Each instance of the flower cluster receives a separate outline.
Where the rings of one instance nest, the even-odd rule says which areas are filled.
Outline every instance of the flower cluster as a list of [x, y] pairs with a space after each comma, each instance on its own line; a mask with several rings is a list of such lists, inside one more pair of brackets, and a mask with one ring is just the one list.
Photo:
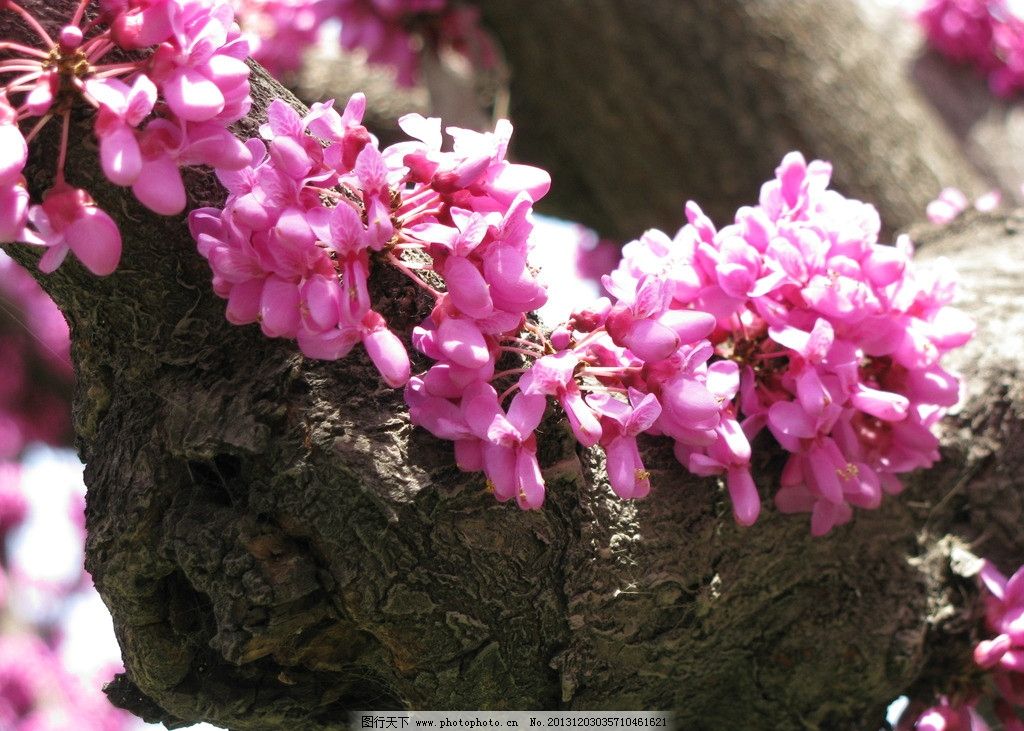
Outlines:
[[985, 627], [994, 635], [979, 642], [975, 647], [973, 654], [975, 665], [986, 672], [985, 683], [966, 697], [955, 701], [942, 697], [937, 705], [927, 709], [914, 719], [912, 714], [905, 714], [897, 728], [903, 731], [989, 731], [976, 709], [984, 697], [989, 701], [1005, 731], [1024, 731], [1024, 721], [1020, 718], [1024, 710], [1024, 567], [1019, 568], [1009, 580], [987, 559], [982, 565], [979, 575], [985, 611]]
[[979, 667], [988, 670], [997, 692], [994, 702], [995, 711], [1007, 731], [1024, 731], [1024, 722], [1019, 717], [1024, 708], [1024, 567], [1020, 568], [1008, 580], [990, 561], [986, 561], [979, 575], [984, 588], [985, 618], [986, 626], [996, 636], [979, 642], [974, 651], [974, 660]]
[[[99, 145], [101, 169], [113, 184], [130, 187], [138, 200], [154, 212], [166, 215], [180, 213], [187, 203], [179, 166], [201, 164], [237, 169], [249, 162], [249, 152], [226, 128], [245, 115], [250, 107], [247, 56], [250, 48], [234, 22], [232, 9], [225, 0], [98, 0], [83, 0], [54, 39], [40, 21], [12, 0], [0, 5], [4, 12], [18, 14], [40, 43], [35, 47], [11, 40], [1, 41], [0, 84], [0, 239], [47, 247], [39, 268], [53, 272], [71, 251], [93, 274], [111, 274], [120, 260], [122, 242], [117, 226], [86, 191], [67, 182], [64, 173], [72, 108], [81, 100], [96, 109], [94, 129]], [[22, 173], [30, 144], [53, 117], [62, 119], [62, 134], [54, 183], [38, 204], [31, 204]]]
[[[929, 429], [959, 396], [959, 381], [939, 366], [940, 355], [970, 338], [974, 324], [951, 306], [951, 279], [912, 271], [909, 240], [892, 247], [878, 245], [879, 219], [873, 208], [828, 190], [830, 167], [792, 153], [782, 161], [775, 179], [764, 186], [758, 207], [740, 209], [735, 223], [718, 231], [693, 202], [686, 206], [689, 222], [672, 238], [656, 230], [625, 246], [619, 267], [603, 280], [611, 296], [576, 312], [548, 336], [533, 330], [512, 345], [527, 362], [492, 375], [494, 351], [487, 342], [463, 337], [465, 363], [419, 336], [418, 348], [440, 363], [411, 381], [406, 393], [413, 420], [456, 444], [457, 463], [465, 470], [484, 469], [498, 499], [516, 498], [522, 507], [536, 507], [543, 496], [533, 438], [547, 395], [560, 404], [580, 445], [604, 447], [611, 487], [622, 498], [643, 497], [651, 487], [635, 441], [641, 433], [672, 437], [679, 461], [695, 474], [724, 476], [738, 523], [749, 526], [759, 516], [760, 497], [750, 473], [751, 441], [765, 427], [790, 455], [774, 502], [782, 512], [811, 512], [813, 534], [820, 535], [851, 519], [852, 507], [877, 508], [884, 492], [899, 492], [898, 474], [931, 464], [938, 456], [938, 440]], [[472, 296], [487, 291], [479, 280], [460, 282], [444, 270], [450, 299], [462, 313], [472, 312]], [[489, 382], [512, 378], [500, 396]], [[513, 393], [507, 412], [501, 405]]]
[[[138, 725], [133, 716], [112, 706], [99, 688], [119, 670], [114, 658], [76, 657], [77, 628], [66, 624], [70, 607], [103, 606], [79, 564], [62, 582], [44, 579], [19, 541], [9, 540], [16, 533], [41, 529], [30, 506], [29, 491], [45, 490], [52, 504], [55, 484], [34, 484], [33, 471], [16, 463], [0, 462], [0, 727], [6, 731], [38, 731], [74, 728], [92, 731], [128, 731]], [[80, 545], [84, 542], [84, 528], [69, 515], [62, 520], [48, 516], [48, 546], [61, 537]], [[78, 492], [72, 503], [80, 518], [85, 508]], [[96, 652], [96, 627], [90, 623], [90, 652]], [[53, 528], [60, 527], [63, 536], [53, 536]]]
[[69, 388], [72, 375], [69, 354], [69, 337], [67, 324], [54, 303], [24, 269], [0, 252], [0, 460], [16, 458], [30, 441], [41, 441], [56, 445], [65, 443], [69, 435]]
[[489, 38], [479, 26], [477, 9], [443, 0], [233, 0], [240, 22], [256, 39], [253, 56], [273, 74], [294, 72], [301, 64], [301, 50], [317, 42], [322, 24], [332, 20], [340, 21], [340, 43], [347, 51], [360, 50], [366, 53], [368, 61], [392, 67], [400, 84], [408, 87], [417, 81], [421, 50], [447, 48], [473, 60], [473, 64], [488, 69], [495, 64], [496, 52]]
[[[989, 727], [976, 709], [976, 700], [968, 702], [956, 702], [945, 696], [941, 696], [936, 705], [928, 708], [915, 718], [912, 713], [903, 715], [896, 727], [896, 731], [989, 731]], [[1021, 731], [1019, 726], [1007, 725], [1005, 731]]]
[[926, 209], [926, 215], [931, 223], [942, 225], [948, 224], [954, 220], [962, 213], [970, 208], [983, 212], [993, 211], [999, 207], [1002, 201], [1002, 193], [998, 190], [990, 190], [977, 198], [971, 203], [964, 192], [956, 188], [949, 187], [942, 190], [937, 198], [930, 202]]
[[[295, 338], [306, 356], [327, 359], [341, 358], [360, 341], [387, 384], [406, 387], [413, 420], [443, 438], [455, 439], [461, 467], [486, 470], [503, 498], [519, 495], [524, 507], [538, 507], [544, 495], [532, 435], [546, 407], [544, 395], [535, 391], [517, 395], [506, 413], [493, 386], [498, 361], [505, 355], [536, 357], [541, 353], [538, 343], [519, 336], [529, 325], [526, 315], [545, 303], [546, 294], [527, 262], [531, 207], [551, 185], [545, 171], [505, 161], [512, 126], [502, 120], [492, 134], [449, 128], [454, 149], [443, 151], [441, 121], [408, 114], [400, 123], [412, 139], [381, 151], [360, 122], [366, 99], [355, 94], [341, 115], [328, 104], [315, 105], [304, 118], [282, 102], [272, 104], [262, 138], [248, 141], [254, 163], [238, 171], [217, 171], [229, 194], [224, 209], [199, 209], [190, 215], [190, 228], [214, 274], [214, 290], [228, 301], [227, 318], [236, 324], [258, 322], [267, 336]], [[372, 306], [367, 280], [373, 262], [389, 265], [406, 274], [433, 299], [432, 312], [412, 333], [414, 347], [438, 363], [410, 381], [411, 361], [401, 341]], [[516, 490], [505, 484], [515, 474]], [[519, 476], [529, 473], [529, 486]]]
[[112, 706], [98, 689], [83, 683], [81, 679], [69, 673], [63, 665], [58, 651], [36, 635], [26, 633], [0, 635], [0, 728], [11, 731], [47, 731], [72, 728], [99, 731], [127, 731], [137, 727], [135, 717]]
[[1009, 0], [927, 0], [918, 14], [918, 21], [925, 33], [930, 44], [939, 52], [957, 62], [971, 64], [987, 76], [990, 87], [995, 94], [1006, 97], [1024, 89], [1024, 17], [1019, 4]]
[[[875, 208], [829, 190], [830, 165], [790, 152], [776, 171], [776, 178], [763, 186], [758, 206], [739, 209], [734, 223], [718, 231], [693, 202], [685, 207], [689, 222], [672, 238], [653, 230], [625, 247], [620, 267], [606, 280], [610, 292], [626, 300], [653, 276], [664, 282], [667, 313], [703, 311], [713, 315], [711, 338], [718, 360], [709, 366], [711, 389], [723, 409], [715, 438], [702, 445], [677, 441], [677, 457], [696, 474], [726, 474], [738, 520], [747, 524], [757, 517], [758, 498], [749, 474], [750, 440], [765, 427], [790, 455], [774, 502], [782, 512], [811, 512], [813, 534], [820, 535], [851, 518], [851, 506], [877, 508], [884, 492], [899, 492], [898, 474], [929, 465], [938, 458], [938, 440], [929, 429], [958, 399], [958, 380], [939, 365], [941, 354], [968, 341], [974, 325], [950, 305], [954, 288], [950, 276], [915, 272], [910, 263], [911, 243], [903, 237], [895, 247], [878, 245], [879, 221]], [[653, 370], [650, 355], [624, 343], [645, 361], [645, 376]]]
[[449, 0], [334, 0], [334, 11], [341, 24], [341, 45], [348, 50], [362, 49], [371, 63], [385, 64], [394, 68], [400, 84], [408, 86], [415, 82], [418, 75], [418, 54], [423, 38], [411, 30], [417, 16], [440, 16], [449, 9]]
[[[229, 194], [224, 209], [199, 209], [190, 215], [190, 228], [214, 274], [214, 290], [228, 300], [227, 319], [238, 324], [258, 321], [267, 336], [295, 338], [306, 356], [327, 359], [343, 358], [360, 341], [389, 386], [405, 386], [412, 368], [405, 347], [372, 305], [367, 282], [372, 262], [386, 263], [407, 274], [437, 302], [434, 312], [415, 337], [416, 346], [439, 360], [450, 358], [460, 367], [482, 373], [494, 359], [489, 352], [503, 333], [520, 331], [526, 314], [544, 302], [544, 292], [526, 266], [527, 213], [549, 186], [548, 174], [535, 168], [511, 164], [504, 159], [512, 127], [505, 121], [487, 135], [453, 128], [454, 150], [442, 152], [441, 121], [413, 115], [403, 118], [402, 127], [416, 139], [381, 151], [361, 123], [366, 98], [355, 94], [341, 115], [328, 104], [317, 104], [303, 118], [282, 101], [273, 103], [261, 138], [247, 142], [254, 162], [238, 171], [217, 171]], [[444, 292], [417, 276], [413, 269], [428, 269], [448, 287]]]
[[280, 77], [300, 68], [302, 61], [302, 51], [314, 45], [319, 39], [322, 24], [330, 18], [333, 11], [334, 0], [232, 0], [239, 24], [252, 37], [250, 42], [252, 56], [273, 75]]
[[[441, 121], [408, 114], [400, 123], [412, 139], [381, 151], [360, 122], [365, 100], [356, 94], [341, 115], [328, 104], [315, 105], [304, 118], [280, 101], [272, 106], [261, 138], [246, 143], [254, 162], [238, 171], [218, 171], [230, 194], [224, 209], [201, 209], [190, 215], [191, 230], [214, 273], [214, 287], [234, 324], [258, 322], [267, 336], [294, 338], [308, 357], [340, 359], [360, 341], [388, 385], [405, 386], [412, 421], [455, 445], [457, 464], [466, 471], [483, 470], [496, 497], [536, 509], [545, 498], [534, 438], [549, 396], [561, 406], [580, 445], [604, 447], [612, 489], [623, 498], [643, 497], [651, 487], [635, 439], [642, 433], [671, 437], [680, 462], [697, 475], [724, 475], [739, 524], [754, 523], [762, 502], [750, 473], [751, 439], [766, 427], [790, 455], [774, 502], [784, 512], [810, 512], [817, 536], [852, 518], [851, 506], [873, 508], [901, 487], [897, 475], [930, 464], [938, 457], [938, 440], [929, 429], [959, 397], [959, 382], [938, 364], [943, 353], [969, 340], [974, 325], [951, 305], [951, 279], [912, 271], [909, 240], [891, 247], [878, 244], [879, 220], [874, 208], [828, 190], [830, 166], [790, 153], [763, 189], [758, 207], [740, 209], [735, 223], [718, 231], [693, 203], [686, 205], [689, 222], [673, 238], [654, 230], [626, 246], [619, 267], [603, 280], [610, 294], [547, 333], [526, 316], [546, 302], [546, 291], [528, 262], [531, 206], [550, 186], [546, 172], [504, 160], [512, 128], [504, 121], [487, 135], [452, 128], [453, 150], [442, 151]], [[412, 378], [410, 359], [401, 341], [373, 307], [367, 282], [372, 265], [391, 265], [432, 297], [431, 314], [411, 333], [413, 346], [435, 364]]]

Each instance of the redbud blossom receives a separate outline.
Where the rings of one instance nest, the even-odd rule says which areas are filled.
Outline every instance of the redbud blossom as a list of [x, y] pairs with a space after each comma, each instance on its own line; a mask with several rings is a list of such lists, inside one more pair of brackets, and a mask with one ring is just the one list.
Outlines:
[[[211, 165], [234, 170], [249, 163], [250, 153], [226, 128], [249, 111], [248, 44], [234, 23], [233, 12], [225, 0], [148, 0], [144, 3], [100, 2], [101, 13], [91, 22], [80, 9], [52, 42], [36, 21], [37, 48], [20, 53], [15, 44], [11, 61], [26, 72], [0, 87], [0, 240], [21, 242], [48, 247], [40, 264], [44, 271], [53, 271], [71, 250], [94, 273], [104, 275], [115, 270], [121, 253], [121, 237], [111, 218], [98, 207], [87, 192], [65, 182], [65, 168], [68, 151], [72, 108], [78, 101], [96, 108], [95, 128], [100, 150], [100, 169], [113, 184], [131, 187], [138, 200], [155, 212], [167, 215], [181, 213], [187, 200], [178, 168], [184, 165]], [[60, 120], [63, 127], [53, 186], [43, 194], [43, 204], [31, 206], [20, 177], [30, 142], [51, 116]], [[129, 61], [104, 62], [108, 52], [133, 51]], [[0, 5], [1, 12], [18, 12]]]
[[39, 263], [40, 270], [47, 273], [55, 271], [70, 250], [93, 273], [100, 276], [108, 275], [115, 270], [119, 261], [122, 247], [120, 233], [115, 223], [105, 212], [99, 209], [84, 190], [72, 188], [66, 185], [59, 185], [48, 191], [41, 206], [34, 207], [30, 214], [30, 220], [38, 233], [39, 241], [48, 248]]
[[1008, 97], [1024, 89], [1024, 16], [1018, 4], [1004, 0], [927, 0], [919, 11], [917, 17], [930, 45], [952, 61], [971, 65], [987, 77], [991, 90], [999, 96]]
[[[646, 365], [647, 382], [660, 384], [662, 399], [661, 431], [677, 438], [677, 456], [696, 473], [725, 475], [739, 523], [751, 523], [759, 509], [749, 474], [749, 441], [766, 426], [782, 447], [792, 453], [774, 502], [783, 512], [811, 512], [813, 533], [820, 535], [853, 517], [851, 507], [877, 508], [883, 492], [899, 492], [898, 474], [929, 465], [938, 458], [938, 440], [929, 429], [957, 399], [958, 380], [938, 365], [941, 354], [964, 343], [973, 333], [973, 323], [952, 306], [951, 275], [915, 272], [910, 261], [912, 246], [903, 238], [892, 248], [877, 243], [880, 222], [874, 208], [827, 190], [831, 167], [791, 152], [761, 191], [759, 206], [740, 208], [733, 224], [718, 230], [694, 203], [686, 206], [688, 222], [673, 239], [654, 231], [623, 248], [623, 262], [605, 281], [610, 290], [631, 305], [613, 307], [606, 326], [614, 338], [641, 358], [661, 357], [668, 348], [651, 325], [627, 341], [636, 326], [638, 302], [657, 301], [654, 312], [712, 312], [715, 356], [735, 363], [738, 388], [713, 388], [722, 413], [715, 421], [711, 404], [698, 399], [702, 381], [712, 384], [711, 374], [671, 375]], [[652, 275], [670, 284], [667, 295], [650, 296]], [[654, 322], [665, 323], [665, 315], [654, 315]]]

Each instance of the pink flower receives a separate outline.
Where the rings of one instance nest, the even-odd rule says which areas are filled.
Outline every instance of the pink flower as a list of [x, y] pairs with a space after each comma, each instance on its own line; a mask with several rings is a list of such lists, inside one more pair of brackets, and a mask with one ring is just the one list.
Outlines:
[[385, 382], [393, 388], [404, 386], [410, 377], [411, 366], [406, 349], [397, 336], [388, 329], [384, 320], [378, 313], [371, 311], [363, 319], [362, 340], [368, 354]]
[[676, 446], [676, 456], [696, 475], [726, 475], [726, 485], [729, 492], [736, 522], [744, 526], [753, 525], [760, 513], [760, 497], [750, 472], [751, 447], [743, 428], [736, 420], [731, 404], [739, 391], [740, 378], [738, 365], [731, 361], [718, 361], [708, 367], [707, 388], [719, 403], [730, 405], [722, 413], [720, 422], [715, 428], [716, 440], [704, 449], [693, 450], [678, 442]]
[[332, 143], [325, 155], [340, 172], [348, 172], [354, 168], [359, 154], [366, 145], [372, 143], [372, 138], [362, 122], [366, 107], [366, 96], [361, 93], [355, 93], [348, 101], [343, 112], [339, 115], [333, 108], [333, 100], [312, 104], [308, 113], [303, 121], [310, 132]]
[[944, 188], [936, 199], [928, 204], [926, 212], [929, 220], [936, 224], [948, 224], [969, 207], [968, 197], [960, 190], [955, 188]]
[[21, 486], [21, 469], [19, 463], [0, 461], [0, 545], [1, 547], [8, 533], [24, 521], [28, 511], [28, 504]]
[[[671, 309], [672, 289], [664, 278], [644, 274], [636, 284], [635, 292], [620, 288], [612, 289], [622, 300], [607, 314], [606, 327], [614, 342], [629, 349], [643, 360], [648, 362], [662, 360], [669, 357], [684, 343], [697, 342], [711, 333], [715, 326], [715, 318], [709, 313], [691, 310]], [[606, 278], [606, 286], [615, 287], [612, 278]]]
[[30, 206], [29, 193], [23, 185], [18, 183], [5, 186], [0, 184], [0, 242], [25, 241], [34, 241], [35, 237], [26, 231]]
[[987, 75], [990, 87], [996, 95], [1008, 97], [1024, 88], [1024, 17], [1012, 4], [1002, 0], [927, 0], [917, 15], [918, 21], [932, 47], [953, 61], [972, 65], [981, 73]]
[[[9, 313], [26, 327], [0, 334], [0, 460], [17, 458], [28, 442], [39, 441], [62, 446], [68, 438], [70, 407], [66, 400], [66, 390], [72, 376], [68, 325], [57, 307], [28, 272], [5, 255], [0, 252], [0, 297]], [[0, 467], [0, 492], [5, 492], [3, 485], [12, 486], [15, 473]]]
[[628, 393], [628, 403], [601, 393], [587, 395], [587, 402], [602, 418], [603, 435], [600, 441], [606, 452], [606, 466], [610, 484], [617, 495], [622, 499], [642, 498], [650, 492], [649, 474], [645, 468], [637, 446], [636, 437], [649, 430], [656, 423], [662, 408], [653, 394], [644, 394], [631, 388]]
[[989, 731], [989, 727], [975, 709], [973, 702], [957, 706], [952, 705], [947, 697], [941, 697], [939, 705], [929, 708], [920, 715], [912, 727], [913, 731]]
[[523, 394], [547, 395], [555, 397], [565, 411], [574, 434], [582, 446], [591, 447], [601, 439], [602, 429], [597, 417], [584, 400], [580, 388], [575, 379], [574, 371], [580, 363], [579, 359], [568, 351], [540, 358], [519, 380], [519, 388]]
[[135, 50], [159, 44], [169, 39], [174, 32], [172, 16], [173, 3], [162, 0], [136, 2], [135, 0], [114, 0], [110, 2], [101, 0], [101, 4], [106, 4], [105, 15], [111, 18], [111, 35], [117, 45], [128, 50]]
[[28, 152], [27, 145], [17, 124], [17, 114], [8, 102], [6, 92], [0, 88], [0, 241], [7, 242], [24, 240], [29, 204], [28, 192], [22, 184], [22, 171], [26, 162]]
[[180, 125], [160, 118], [148, 123], [139, 140], [139, 145], [142, 155], [141, 165], [132, 185], [133, 192], [142, 203], [155, 212], [164, 215], [173, 215], [182, 211], [186, 203], [186, 194], [178, 167], [193, 164], [210, 164], [225, 170], [235, 170], [245, 167], [250, 161], [250, 151], [220, 124], [210, 122], [198, 124]]
[[9, 102], [5, 91], [0, 88], [0, 188], [15, 185], [21, 178], [21, 174], [27, 159], [28, 149], [17, 123], [17, 116], [16, 112]]
[[[928, 204], [926, 211], [929, 221], [935, 224], [944, 225], [952, 221], [971, 206], [965, 194], [957, 188], [945, 188], [940, 192], [939, 196]], [[991, 190], [976, 198], [973, 204], [974, 209], [985, 212], [997, 209], [1002, 202], [1002, 193], [998, 190]]]
[[158, 47], [150, 63], [150, 75], [160, 86], [171, 110], [179, 119], [191, 122], [207, 121], [225, 113], [237, 118], [235, 109], [231, 109], [232, 102], [248, 106], [244, 100], [248, 94], [248, 69], [243, 61], [249, 49], [233, 27], [233, 12], [228, 4], [211, 4], [193, 1], [170, 6], [172, 37]]
[[989, 701], [1003, 727], [1009, 731], [1022, 731], [1024, 724], [1020, 719], [1020, 712], [1024, 710], [1024, 566], [1008, 579], [989, 561], [984, 560], [978, 576], [985, 608], [985, 625], [995, 635], [981, 640], [974, 649], [974, 662], [985, 671], [991, 681], [979, 684], [978, 692], [957, 704], [944, 697], [940, 697], [939, 703], [923, 712], [912, 727], [907, 723], [908, 717], [901, 718], [898, 729], [926, 729], [930, 731], [962, 730], [973, 731], [987, 731], [988, 727], [974, 708], [984, 700]]
[[[828, 190], [830, 165], [789, 153], [762, 189], [758, 206], [739, 209], [734, 223], [719, 229], [693, 204], [686, 205], [687, 224], [672, 239], [653, 231], [623, 247], [623, 260], [604, 285], [623, 301], [610, 309], [603, 323], [613, 340], [644, 362], [642, 378], [659, 393], [663, 409], [657, 428], [677, 440], [676, 454], [694, 472], [726, 475], [739, 522], [746, 524], [756, 517], [759, 500], [748, 471], [749, 441], [766, 425], [783, 449], [792, 453], [775, 504], [785, 512], [812, 512], [812, 531], [818, 535], [852, 518], [851, 506], [877, 508], [883, 492], [899, 492], [898, 474], [931, 464], [938, 456], [938, 442], [928, 429], [958, 397], [958, 381], [939, 366], [940, 355], [970, 339], [974, 324], [950, 305], [953, 284], [948, 276], [929, 278], [911, 267], [912, 245], [902, 237], [894, 248], [877, 244], [880, 222], [874, 209]], [[715, 343], [715, 357], [735, 362], [739, 389], [712, 386], [718, 366], [674, 372], [673, 356], [662, 366], [656, 362], [671, 352], [676, 341], [662, 328], [681, 313], [696, 319], [702, 310], [714, 316], [710, 328], [701, 334]]]
[[[52, 117], [60, 117], [65, 129], [58, 158], [64, 166], [73, 101], [80, 100], [97, 109], [95, 132], [100, 144], [100, 167], [113, 184], [131, 186], [138, 199], [153, 211], [171, 216], [182, 211], [187, 200], [178, 167], [208, 163], [225, 169], [243, 169], [250, 161], [250, 152], [226, 127], [244, 116], [250, 107], [246, 42], [234, 24], [233, 13], [226, 0], [100, 0], [100, 14], [86, 21], [83, 3], [57, 35], [56, 43], [41, 31], [41, 49], [11, 49], [19, 75], [0, 88], [0, 238], [50, 247], [41, 264], [47, 272], [56, 268], [70, 249], [94, 272], [106, 274], [116, 267], [122, 243], [111, 218], [92, 204], [86, 191], [75, 193], [89, 203], [73, 202], [61, 168], [57, 170], [55, 187], [43, 194], [43, 203], [32, 207], [20, 177], [28, 149], [17, 123], [41, 117], [31, 137]], [[131, 52], [113, 63], [104, 62], [105, 55], [118, 50]], [[21, 95], [13, 106], [8, 97]]]
[[463, 417], [474, 435], [483, 442], [482, 451], [484, 469], [498, 499], [502, 501], [514, 498], [522, 509], [537, 509], [543, 504], [545, 487], [536, 456], [536, 441], [533, 433], [539, 425], [547, 403], [543, 396], [519, 393], [513, 398], [507, 413], [502, 410], [493, 387], [488, 384], [478, 382], [467, 389], [462, 400]]
[[142, 169], [142, 157], [134, 129], [150, 114], [157, 99], [157, 88], [148, 77], [141, 74], [130, 88], [118, 79], [98, 80], [87, 82], [86, 89], [100, 104], [100, 110], [95, 127], [95, 131], [100, 140], [100, 154], [104, 173], [111, 182], [120, 185], [132, 185]]
[[976, 663], [985, 668], [999, 667], [1007, 671], [1024, 672], [1024, 568], [1018, 570], [1008, 581], [991, 562], [985, 561], [979, 577], [985, 589], [986, 625], [997, 634], [994, 639], [981, 641], [974, 652]]
[[443, 357], [456, 365], [471, 369], [483, 367], [491, 358], [490, 350], [486, 339], [477, 326], [468, 319], [453, 317], [445, 317], [437, 328], [437, 345]]
[[240, 24], [256, 38], [252, 54], [255, 59], [276, 77], [297, 70], [301, 64], [302, 50], [311, 46], [316, 42], [319, 26], [331, 15], [332, 3], [325, 0], [235, 0], [234, 5]]
[[405, 25], [418, 14], [435, 14], [445, 9], [448, 0], [342, 0], [338, 5], [337, 12], [342, 23], [341, 42], [346, 49], [353, 50], [359, 48], [366, 52], [371, 62], [389, 65], [395, 68], [399, 84], [410, 86], [415, 80], [418, 68], [415, 39]]
[[122, 247], [120, 234], [115, 223], [106, 213], [99, 209], [84, 190], [65, 185], [53, 187], [46, 196], [42, 205], [31, 208], [29, 217], [39, 234], [40, 243], [48, 248], [39, 263], [41, 270], [48, 273], [54, 271], [63, 261], [69, 251], [74, 252], [77, 258], [93, 273], [100, 276], [108, 275], [115, 270], [120, 259]]

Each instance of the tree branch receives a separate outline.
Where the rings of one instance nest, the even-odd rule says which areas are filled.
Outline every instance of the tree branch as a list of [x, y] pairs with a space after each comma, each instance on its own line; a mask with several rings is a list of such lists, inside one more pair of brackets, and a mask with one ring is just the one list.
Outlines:
[[737, 206], [750, 203], [784, 154], [793, 149], [834, 162], [836, 187], [845, 194], [876, 203], [886, 227], [902, 229], [922, 217], [925, 206], [947, 184], [978, 192], [982, 183], [892, 58], [885, 38], [870, 29], [849, 0], [727, 0], [711, 3], [694, 0], [521, 0], [478, 0], [486, 21], [502, 42], [511, 70], [511, 114], [517, 126], [516, 153], [550, 170], [555, 183], [545, 203], [555, 214], [592, 225], [603, 234], [628, 240], [649, 226], [677, 227], [683, 200], [694, 199], [718, 222], [730, 221]]

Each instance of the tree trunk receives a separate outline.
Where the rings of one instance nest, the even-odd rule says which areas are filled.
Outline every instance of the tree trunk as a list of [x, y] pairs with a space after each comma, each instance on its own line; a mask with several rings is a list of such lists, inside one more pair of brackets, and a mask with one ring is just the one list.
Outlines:
[[[110, 691], [116, 702], [148, 718], [176, 722], [205, 720], [234, 729], [344, 729], [347, 710], [365, 708], [676, 709], [681, 728], [877, 729], [887, 703], [922, 676], [937, 632], [964, 658], [969, 648], [960, 612], [970, 586], [949, 572], [950, 533], [984, 540], [985, 552], [1016, 566], [1024, 555], [1019, 529], [1021, 456], [1011, 446], [1022, 440], [1019, 345], [1024, 335], [1019, 283], [1024, 237], [1018, 219], [978, 218], [930, 241], [924, 256], [950, 254], [963, 272], [967, 308], [983, 323], [977, 342], [957, 360], [971, 383], [967, 403], [946, 427], [944, 463], [912, 480], [908, 494], [818, 540], [810, 537], [806, 517], [784, 517], [770, 509], [752, 529], [736, 527], [722, 486], [684, 473], [665, 443], [651, 439], [644, 447], [655, 490], [637, 504], [613, 498], [596, 451], [576, 451], [564, 425], [550, 417], [539, 440], [550, 496], [543, 510], [529, 513], [493, 501], [479, 476], [458, 473], [448, 447], [410, 425], [400, 394], [384, 387], [361, 352], [335, 364], [305, 360], [291, 343], [267, 340], [254, 328], [229, 326], [183, 220], [156, 217], [98, 176], [94, 150], [72, 151], [68, 180], [87, 187], [122, 226], [126, 253], [116, 274], [97, 280], [72, 261], [42, 281], [71, 321], [76, 376], [75, 422], [89, 490], [87, 565], [113, 615], [127, 670]], [[377, 272], [372, 283], [389, 321], [408, 328], [424, 313], [412, 286]], [[773, 493], [783, 455], [764, 443], [755, 474], [766, 498]], [[286, 93], [263, 75], [254, 80], [255, 112], [238, 130], [252, 135], [270, 98]], [[34, 195], [48, 184], [56, 146], [38, 145], [28, 171]], [[222, 195], [210, 173], [192, 170], [187, 181], [193, 205], [215, 202]], [[31, 265], [35, 254], [23, 247], [7, 247], [14, 257]], [[603, 199], [593, 187], [575, 191], [593, 207]], [[606, 159], [596, 154], [579, 162], [599, 171]], [[79, 120], [77, 139], [91, 140], [87, 120]], [[587, 131], [565, 126], [565, 140]]]
[[751, 203], [784, 154], [793, 149], [834, 162], [836, 187], [847, 195], [875, 202], [889, 229], [901, 229], [922, 218], [925, 205], [949, 184], [977, 193], [982, 186], [966, 159], [891, 57], [886, 39], [871, 30], [851, 0], [517, 0], [477, 0], [488, 24], [502, 42], [511, 70], [511, 115], [517, 126], [516, 153], [549, 169], [555, 184], [545, 202], [555, 214], [590, 224], [606, 235], [629, 239], [651, 226], [678, 227], [683, 200], [694, 199], [718, 222], [729, 222], [738, 206]]

